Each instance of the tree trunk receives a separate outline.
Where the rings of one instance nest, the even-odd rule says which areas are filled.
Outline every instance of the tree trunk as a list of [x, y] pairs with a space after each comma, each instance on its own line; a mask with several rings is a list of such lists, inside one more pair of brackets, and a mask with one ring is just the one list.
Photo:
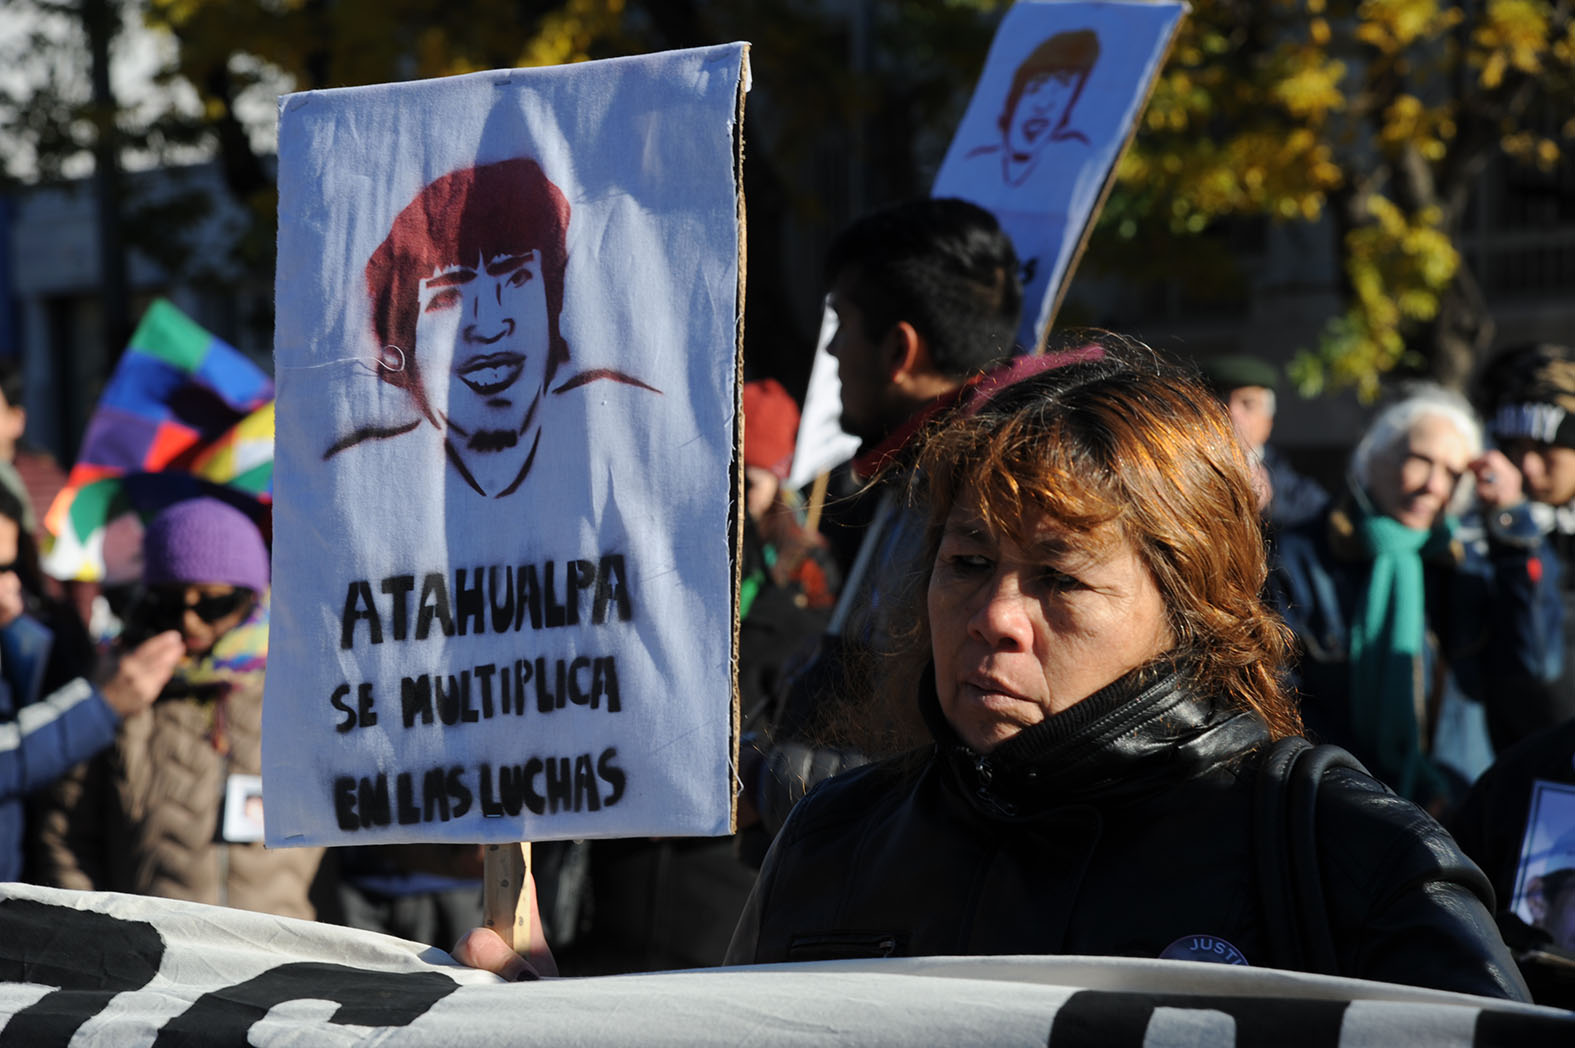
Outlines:
[[82, 0], [81, 17], [89, 43], [91, 59], [92, 104], [95, 126], [93, 186], [97, 213], [97, 243], [99, 262], [99, 289], [103, 320], [104, 372], [100, 378], [109, 376], [131, 334], [128, 283], [122, 231], [121, 198], [120, 139], [117, 123], [117, 107], [110, 80], [110, 45], [118, 27], [119, 9], [111, 0]]
[[1484, 358], [1494, 339], [1496, 326], [1474, 275], [1463, 260], [1454, 278], [1440, 297], [1438, 314], [1411, 344], [1426, 357], [1429, 376], [1445, 387], [1465, 393], [1480, 361]]

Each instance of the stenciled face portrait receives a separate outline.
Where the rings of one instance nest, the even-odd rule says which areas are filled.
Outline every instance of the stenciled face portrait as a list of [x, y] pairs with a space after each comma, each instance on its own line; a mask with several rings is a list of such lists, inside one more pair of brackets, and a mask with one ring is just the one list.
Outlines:
[[965, 495], [946, 519], [928, 588], [927, 601], [938, 701], [947, 720], [970, 747], [984, 753], [1048, 716], [1063, 711], [1170, 649], [1174, 643], [1162, 594], [1135, 546], [1111, 524], [1087, 536], [1072, 535], [1045, 518], [1032, 530], [1028, 546], [993, 532], [965, 508], [973, 503]]
[[1419, 530], [1429, 530], [1444, 513], [1471, 460], [1471, 449], [1466, 436], [1446, 416], [1426, 415], [1417, 420], [1395, 445], [1373, 457], [1368, 483], [1370, 495], [1377, 510], [1408, 527]]
[[427, 184], [395, 217], [387, 236], [367, 260], [366, 275], [372, 330], [378, 349], [378, 378], [407, 392], [412, 415], [363, 424], [333, 442], [323, 453], [325, 461], [362, 443], [438, 432], [443, 455], [462, 485], [487, 498], [501, 498], [519, 491], [541, 456], [550, 456], [551, 398], [603, 379], [660, 394], [658, 389], [616, 368], [598, 367], [563, 376], [572, 356], [558, 324], [564, 304], [570, 207], [567, 199], [532, 158], [516, 158], [450, 172]]
[[540, 408], [545, 395], [550, 337], [548, 312], [540, 255], [535, 249], [488, 258], [479, 257], [444, 267], [420, 282], [414, 348], [419, 355], [424, 395], [435, 423], [444, 429], [449, 452], [484, 492], [501, 493], [522, 478], [537, 449], [541, 429]]
[[1023, 186], [1039, 163], [1047, 145], [1064, 140], [1089, 144], [1089, 136], [1073, 125], [1073, 113], [1100, 53], [1097, 34], [1089, 28], [1058, 33], [1040, 42], [1015, 69], [995, 123], [999, 137], [994, 141], [978, 145], [965, 155], [974, 156], [998, 154], [1003, 181], [1010, 186]]
[[1006, 147], [1014, 160], [1023, 161], [1032, 159], [1066, 118], [1077, 93], [1078, 82], [1082, 74], [1070, 70], [1034, 77], [1026, 83], [1008, 123], [1006, 133]]

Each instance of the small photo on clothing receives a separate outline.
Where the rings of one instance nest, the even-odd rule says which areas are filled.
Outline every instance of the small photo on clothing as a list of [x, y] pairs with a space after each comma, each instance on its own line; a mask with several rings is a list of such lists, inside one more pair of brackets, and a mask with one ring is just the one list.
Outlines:
[[248, 843], [262, 841], [264, 833], [263, 800], [262, 779], [260, 775], [236, 774], [228, 776], [222, 824], [223, 841], [230, 843]]
[[1575, 950], [1575, 786], [1543, 780], [1534, 780], [1512, 906], [1515, 913], [1527, 923], [1548, 933], [1557, 947]]

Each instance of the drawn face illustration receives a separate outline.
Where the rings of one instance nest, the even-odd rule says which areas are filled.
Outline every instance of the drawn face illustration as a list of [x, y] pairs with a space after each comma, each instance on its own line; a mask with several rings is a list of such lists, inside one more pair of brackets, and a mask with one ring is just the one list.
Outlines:
[[1035, 168], [1048, 143], [1069, 140], [1088, 144], [1088, 136], [1073, 123], [1074, 110], [1101, 51], [1096, 33], [1088, 28], [1059, 33], [1041, 42], [1016, 69], [996, 123], [1001, 137], [998, 143], [980, 147], [975, 153], [999, 153], [1004, 181], [1012, 185], [1021, 185]]
[[373, 333], [380, 351], [378, 378], [409, 393], [416, 420], [361, 428], [337, 440], [325, 453], [325, 459], [366, 440], [388, 439], [431, 426], [442, 434], [444, 453], [461, 483], [489, 498], [516, 492], [532, 468], [543, 431], [546, 395], [565, 387], [555, 376], [571, 357], [557, 323], [563, 304], [570, 208], [566, 199], [533, 159], [517, 158], [448, 173], [427, 184], [395, 218], [387, 236], [368, 260], [366, 274]]
[[1035, 77], [1025, 84], [1006, 130], [1006, 147], [1015, 160], [1030, 160], [1050, 139], [1052, 134], [1066, 117], [1077, 90], [1079, 74], [1069, 71]]
[[325, 460], [367, 441], [398, 438], [415, 431], [442, 433], [442, 449], [459, 481], [482, 496], [497, 498], [514, 494], [526, 480], [541, 449], [550, 399], [592, 381], [609, 380], [659, 393], [658, 388], [614, 368], [590, 368], [563, 379], [561, 370], [572, 358], [558, 321], [564, 305], [570, 205], [534, 160], [522, 157], [450, 172], [427, 184], [399, 214], [365, 266], [372, 332], [379, 350], [378, 378], [409, 393], [415, 419], [362, 426], [334, 441], [322, 454]]
[[539, 252], [529, 250], [446, 266], [419, 283], [415, 338], [425, 398], [434, 420], [444, 429], [449, 452], [485, 492], [499, 493], [520, 477], [535, 451], [541, 428], [539, 412], [545, 392], [550, 338], [546, 295]]

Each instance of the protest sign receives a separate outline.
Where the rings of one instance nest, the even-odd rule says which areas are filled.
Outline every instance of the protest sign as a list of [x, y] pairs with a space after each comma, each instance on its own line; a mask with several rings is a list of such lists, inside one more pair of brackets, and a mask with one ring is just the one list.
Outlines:
[[264, 708], [265, 825], [269, 846], [717, 834], [729, 831], [732, 807], [735, 493], [742, 249], [739, 126], [748, 48], [736, 44], [635, 58], [293, 95], [281, 99], [273, 634]]
[[963, 197], [993, 212], [1011, 238], [1022, 266], [1024, 313], [1018, 341], [1026, 351], [1042, 346], [1065, 286], [1106, 191], [1116, 162], [1129, 139], [1187, 5], [1181, 2], [1074, 2], [1070, 0], [1019, 0], [1005, 15], [993, 41], [983, 71], [933, 186], [934, 197]]

